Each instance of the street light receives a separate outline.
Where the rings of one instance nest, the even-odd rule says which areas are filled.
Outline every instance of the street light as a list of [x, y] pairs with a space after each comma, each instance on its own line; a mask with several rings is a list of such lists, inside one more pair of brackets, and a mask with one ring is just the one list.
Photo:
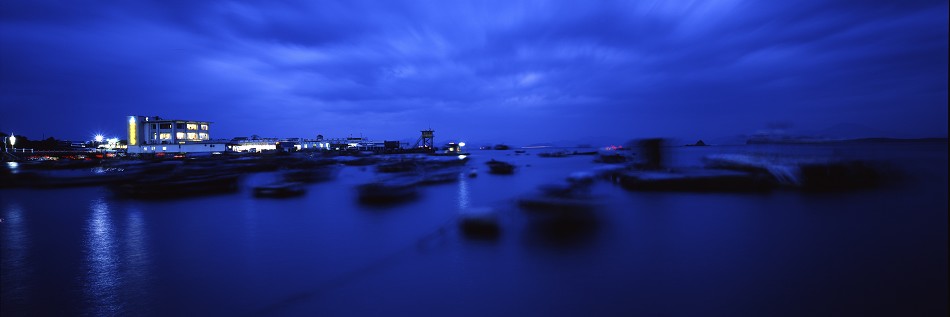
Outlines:
[[13, 150], [14, 153], [15, 151], [15, 147], [16, 137], [11, 133], [10, 137], [9, 135], [9, 140], [11, 147]]

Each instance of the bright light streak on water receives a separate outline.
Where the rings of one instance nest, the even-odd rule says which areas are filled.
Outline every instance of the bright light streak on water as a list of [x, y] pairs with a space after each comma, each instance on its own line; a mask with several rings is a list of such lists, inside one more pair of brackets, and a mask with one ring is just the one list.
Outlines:
[[149, 291], [151, 282], [150, 275], [150, 265], [151, 260], [148, 247], [148, 237], [142, 211], [137, 209], [133, 209], [126, 213], [126, 221], [124, 251], [122, 266], [123, 302], [128, 305], [143, 309], [147, 309], [148, 305]]
[[91, 315], [102, 316], [113, 316], [122, 313], [117, 292], [120, 282], [120, 276], [118, 272], [118, 259], [116, 255], [116, 245], [108, 205], [101, 199], [96, 199], [90, 206], [92, 213], [87, 224], [86, 250], [87, 258], [87, 274], [84, 289], [87, 301], [92, 302], [89, 307]]
[[469, 206], [469, 196], [468, 181], [466, 176], [462, 176], [458, 184], [458, 196], [459, 210], [466, 210]]

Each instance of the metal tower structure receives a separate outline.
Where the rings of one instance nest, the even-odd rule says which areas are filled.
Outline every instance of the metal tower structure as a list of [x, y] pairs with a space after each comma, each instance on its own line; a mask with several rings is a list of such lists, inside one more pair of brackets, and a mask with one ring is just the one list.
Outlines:
[[430, 129], [422, 130], [420, 138], [417, 141], [414, 147], [417, 148], [423, 148], [431, 150], [435, 149], [434, 144], [434, 130]]

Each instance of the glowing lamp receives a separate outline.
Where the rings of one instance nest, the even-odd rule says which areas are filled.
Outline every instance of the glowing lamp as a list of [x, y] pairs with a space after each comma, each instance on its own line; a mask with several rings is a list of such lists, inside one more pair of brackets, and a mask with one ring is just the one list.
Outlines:
[[464, 147], [465, 145], [465, 143], [464, 142], [460, 142], [458, 145], [461, 147]]
[[94, 138], [95, 141], [97, 142], [101, 142], [105, 139], [104, 138], [101, 134], [97, 134]]
[[16, 138], [12, 133], [9, 137], [9, 141], [11, 146], [14, 146], [16, 141]]

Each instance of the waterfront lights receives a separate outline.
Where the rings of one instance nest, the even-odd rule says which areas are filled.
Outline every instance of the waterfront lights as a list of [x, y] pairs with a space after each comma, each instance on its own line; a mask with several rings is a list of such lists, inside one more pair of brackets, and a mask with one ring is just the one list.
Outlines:
[[459, 142], [459, 147], [464, 147], [465, 145], [465, 143], [463, 142]]
[[15, 146], [16, 138], [11, 132], [11, 135], [8, 137], [11, 147]]
[[94, 139], [97, 143], [101, 143], [104, 139], [104, 137], [100, 134], [96, 134], [98, 135], [95, 135]]

